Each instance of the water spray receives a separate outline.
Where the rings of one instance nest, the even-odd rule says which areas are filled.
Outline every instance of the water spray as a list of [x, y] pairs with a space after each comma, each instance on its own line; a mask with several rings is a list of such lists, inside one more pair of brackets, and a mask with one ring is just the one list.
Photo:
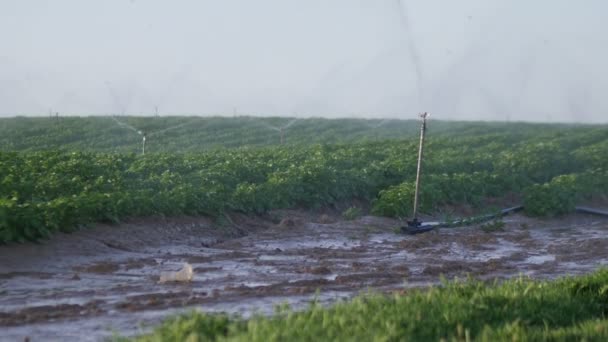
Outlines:
[[389, 121], [391, 120], [387, 119], [382, 119], [381, 121], [377, 123], [371, 124], [367, 123], [369, 124], [366, 125], [372, 129], [376, 129], [382, 126], [388, 122]]
[[163, 133], [167, 131], [179, 128], [191, 123], [191, 121], [186, 122], [173, 126], [154, 132], [150, 133], [138, 129], [132, 126], [117, 119], [116, 117], [112, 116], [112, 120], [118, 125], [123, 128], [133, 131], [142, 137], [142, 155], [145, 155], [146, 149], [146, 144], [147, 138], [156, 135]]
[[374, 131], [374, 135], [376, 140], [379, 140], [379, 135], [377, 129], [384, 125], [385, 124], [389, 121], [391, 120], [387, 119], [383, 119], [380, 121], [375, 123], [371, 123], [365, 122], [366, 126], [370, 129]]
[[284, 142], [285, 130], [290, 127], [294, 124], [300, 119], [296, 118], [295, 118], [289, 122], [285, 125], [279, 127], [268, 124], [262, 121], [260, 123], [267, 128], [275, 131], [279, 132], [280, 136], [280, 145], [284, 144]]
[[118, 125], [123, 128], [131, 130], [139, 134], [140, 131], [134, 127], [125, 123], [124, 123], [116, 118], [117, 117], [112, 116], [111, 119]]
[[423, 72], [417, 46], [415, 43], [414, 36], [411, 29], [410, 25], [409, 14], [408, 10], [406, 6], [403, 2], [405, 0], [396, 0], [399, 14], [400, 18], [400, 22], [404, 30], [408, 36], [407, 45], [412, 63], [414, 67], [416, 76], [416, 81], [418, 100], [420, 106], [422, 106], [424, 101], [423, 86]]
[[131, 102], [131, 94], [130, 93], [126, 101], [122, 101], [121, 98], [115, 90], [115, 88], [109, 83], [111, 82], [106, 81], [105, 84], [107, 89], [114, 104], [114, 105], [116, 109], [117, 107], [120, 112], [121, 116], [124, 116], [129, 103]]

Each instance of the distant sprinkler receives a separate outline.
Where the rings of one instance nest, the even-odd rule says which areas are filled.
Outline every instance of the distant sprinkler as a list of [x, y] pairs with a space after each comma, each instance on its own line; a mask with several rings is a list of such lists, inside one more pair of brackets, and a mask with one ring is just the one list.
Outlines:
[[281, 145], [284, 144], [285, 140], [285, 130], [295, 124], [298, 119], [294, 119], [285, 125], [281, 127], [280, 128], [280, 143]]
[[150, 137], [163, 133], [167, 131], [177, 129], [192, 123], [193, 119], [192, 121], [185, 122], [181, 124], [169, 127], [155, 132], [149, 133], [140, 131], [139, 133], [142, 137], [142, 155], [146, 154], [145, 153], [146, 143], [147, 138]]
[[49, 110], [49, 118], [52, 120], [54, 118], [57, 120], [55, 121], [59, 121], [59, 112], [53, 112], [52, 108], [50, 109]]
[[139, 132], [142, 136], [142, 155], [145, 155], [146, 145], [146, 135], [148, 135], [144, 132], [139, 131], [138, 134]]
[[285, 140], [285, 133], [286, 129], [290, 127], [294, 124], [299, 120], [298, 118], [294, 118], [294, 119], [287, 123], [286, 125], [278, 127], [262, 122], [263, 125], [269, 129], [279, 132], [280, 136], [280, 144], [284, 144]]
[[374, 123], [367, 123], [367, 126], [371, 128], [372, 129], [376, 129], [380, 127], [389, 121], [388, 119], [382, 119], [381, 121]]
[[50, 109], [49, 110], [49, 117], [52, 122], [53, 118], [54, 118], [57, 124], [59, 121], [59, 112], [53, 112], [52, 108]]
[[370, 129], [376, 131], [372, 134], [374, 134], [376, 140], [379, 140], [379, 136], [377, 130], [377, 129], [385, 124], [390, 120], [387, 119], [382, 119], [381, 121], [373, 123], [366, 122], [366, 124]]
[[121, 121], [114, 117], [111, 118], [121, 127], [133, 131], [142, 137], [142, 155], [145, 155], [147, 138], [171, 130], [179, 128], [191, 123], [190, 121], [154, 132], [150, 133], [138, 129]]

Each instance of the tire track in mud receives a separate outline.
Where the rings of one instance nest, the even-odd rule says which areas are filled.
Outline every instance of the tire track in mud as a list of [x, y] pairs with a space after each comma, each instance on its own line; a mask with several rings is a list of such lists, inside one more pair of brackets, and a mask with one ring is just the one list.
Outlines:
[[[117, 332], [127, 335], [142, 333], [140, 324], [147, 326], [159, 323], [166, 316], [194, 308], [212, 312], [223, 311], [247, 316], [255, 312], [272, 313], [274, 305], [288, 302], [297, 308], [306, 305], [313, 299], [325, 304], [370, 290], [390, 292], [437, 283], [441, 274], [448, 278], [472, 276], [484, 279], [505, 278], [522, 274], [540, 278], [547, 278], [588, 272], [608, 262], [608, 219], [579, 215], [561, 219], [540, 221], [517, 215], [506, 217], [503, 231], [486, 232], [476, 227], [443, 229], [415, 236], [398, 235], [393, 231], [401, 224], [395, 220], [368, 216], [352, 221], [344, 221], [335, 216], [289, 211], [274, 213], [285, 218], [279, 225], [263, 219], [235, 215], [228, 226], [219, 227], [211, 221], [203, 218], [133, 220], [118, 227], [101, 225], [69, 235], [57, 236], [43, 245], [27, 244], [0, 247], [0, 340], [17, 340], [26, 337], [49, 340], [100, 340]], [[160, 272], [179, 270], [185, 261], [194, 268], [193, 282], [158, 284]], [[238, 236], [242, 231], [248, 231], [250, 235]]]

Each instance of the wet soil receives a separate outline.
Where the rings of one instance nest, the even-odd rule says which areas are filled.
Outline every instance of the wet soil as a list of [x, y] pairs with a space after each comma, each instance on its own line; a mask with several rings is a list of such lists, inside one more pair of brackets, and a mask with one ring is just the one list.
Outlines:
[[[68, 235], [59, 235], [44, 243], [0, 246], [0, 340], [45, 340], [70, 341], [101, 340], [115, 333], [127, 336], [144, 332], [170, 315], [195, 309], [211, 312], [228, 312], [246, 316], [256, 313], [271, 313], [275, 305], [287, 302], [298, 309], [314, 299], [326, 304], [370, 290], [390, 292], [437, 283], [442, 275], [448, 278], [472, 276], [483, 279], [506, 278], [522, 274], [537, 278], [547, 278], [588, 272], [608, 263], [608, 219], [582, 215], [550, 220], [536, 220], [517, 215], [507, 216], [502, 231], [488, 232], [479, 227], [448, 228], [414, 236], [395, 234], [401, 223], [397, 220], [368, 216], [345, 222], [338, 215], [291, 211], [281, 211], [266, 219], [234, 215], [220, 224], [204, 218], [194, 218], [133, 220], [117, 226], [100, 225]], [[187, 283], [158, 283], [161, 272], [178, 271], [187, 262], [193, 266], [194, 279]]]

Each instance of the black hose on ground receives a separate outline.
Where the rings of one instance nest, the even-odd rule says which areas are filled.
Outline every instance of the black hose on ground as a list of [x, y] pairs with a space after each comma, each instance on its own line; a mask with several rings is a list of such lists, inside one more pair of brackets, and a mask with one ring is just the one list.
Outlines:
[[[404, 226], [401, 229], [403, 233], [412, 234], [417, 234], [427, 232], [437, 228], [441, 228], [461, 226], [475, 224], [496, 219], [508, 215], [508, 214], [520, 211], [524, 209], [523, 204], [509, 208], [503, 209], [496, 213], [485, 215], [459, 219], [454, 221], [444, 222], [423, 222], [417, 227]], [[576, 212], [603, 216], [608, 217], [608, 211], [578, 206], [574, 208]]]
[[578, 207], [575, 207], [576, 212], [604, 216], [608, 217], [608, 211], [596, 209], [586, 207], [582, 207], [576, 206]]

